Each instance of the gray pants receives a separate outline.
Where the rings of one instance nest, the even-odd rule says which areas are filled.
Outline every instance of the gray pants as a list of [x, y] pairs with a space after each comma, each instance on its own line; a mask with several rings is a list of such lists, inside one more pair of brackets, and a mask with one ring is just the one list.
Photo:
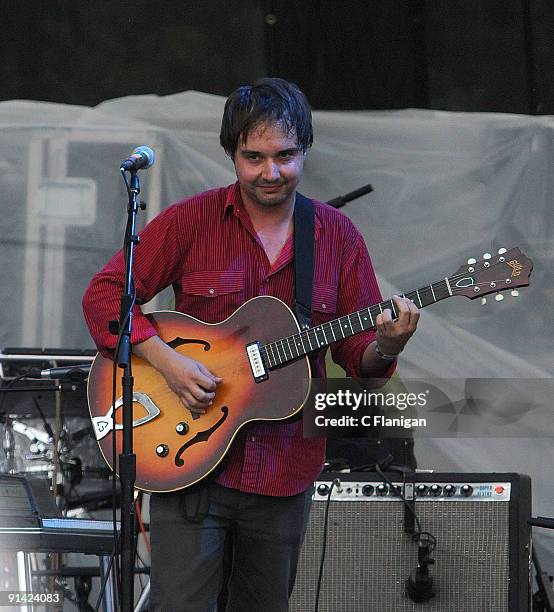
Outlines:
[[223, 567], [225, 550], [232, 541], [227, 585], [227, 612], [287, 612], [288, 600], [293, 588], [298, 558], [307, 525], [311, 502], [312, 486], [306, 492], [290, 497], [274, 497], [245, 493], [210, 483], [191, 492], [184, 491], [165, 494], [153, 494], [151, 498], [151, 587], [149, 612], [215, 612], [224, 577]]

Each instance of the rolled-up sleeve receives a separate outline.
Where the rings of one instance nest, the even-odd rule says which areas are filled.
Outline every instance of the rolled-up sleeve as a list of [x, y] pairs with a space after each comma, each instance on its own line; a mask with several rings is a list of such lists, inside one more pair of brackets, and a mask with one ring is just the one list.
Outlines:
[[[382, 301], [382, 297], [367, 248], [361, 235], [352, 225], [346, 242], [340, 274], [337, 307], [337, 316], [344, 316], [376, 304]], [[333, 360], [346, 370], [347, 376], [358, 378], [362, 377], [361, 366], [363, 354], [367, 346], [375, 340], [375, 331], [366, 331], [354, 335], [331, 346]], [[396, 368], [396, 359], [380, 377], [385, 378], [390, 377]]]
[[[140, 234], [140, 240], [134, 250], [133, 278], [137, 297], [144, 302], [151, 300], [157, 293], [175, 281], [179, 274], [183, 247], [182, 236], [188, 235], [182, 226], [185, 216], [181, 214], [181, 206], [177, 204], [168, 208], [147, 225]], [[123, 252], [119, 251], [91, 280], [83, 297], [83, 310], [85, 319], [91, 335], [98, 349], [103, 356], [112, 358], [117, 339], [108, 329], [109, 322], [120, 318], [120, 300], [125, 284], [125, 264]], [[157, 333], [138, 305], [134, 305], [131, 344], [146, 340]]]

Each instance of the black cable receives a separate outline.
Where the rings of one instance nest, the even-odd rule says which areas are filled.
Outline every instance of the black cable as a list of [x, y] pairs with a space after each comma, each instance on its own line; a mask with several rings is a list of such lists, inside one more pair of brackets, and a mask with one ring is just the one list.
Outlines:
[[[396, 494], [395, 496], [400, 498], [404, 505], [413, 516], [418, 529], [415, 532], [412, 536], [412, 540], [415, 542], [419, 542], [423, 536], [428, 536], [423, 540], [429, 542], [432, 547], [429, 552], [431, 553], [436, 547], [436, 537], [428, 531], [422, 531], [420, 521], [414, 508], [409, 503], [404, 496], [403, 489], [397, 490], [395, 486], [380, 468], [379, 464], [375, 464], [375, 471], [386, 484], [388, 484], [392, 491]], [[404, 476], [404, 480], [403, 484], [405, 485], [405, 473]]]
[[412, 572], [406, 582], [406, 594], [411, 600], [419, 603], [424, 602], [435, 596], [433, 590], [433, 580], [428, 573], [427, 566], [436, 562], [430, 556], [435, 549], [437, 544], [437, 540], [435, 536], [429, 532], [422, 530], [420, 521], [414, 508], [406, 499], [404, 495], [406, 480], [406, 473], [403, 474], [403, 486], [398, 490], [383, 472], [377, 463], [375, 468], [381, 479], [391, 487], [391, 491], [397, 495], [402, 501], [404, 505], [412, 515], [417, 526], [417, 529], [411, 536], [412, 541], [418, 543], [418, 561], [416, 570]]
[[[28, 377], [30, 372], [26, 372], [26, 373], [19, 375], [8, 381], [8, 382], [4, 387], [4, 389], [9, 389], [17, 382]], [[7, 393], [0, 393], [0, 415], [4, 414], [3, 413], [3, 407]], [[45, 389], [49, 390], [50, 388]]]
[[328, 517], [332, 492], [334, 488], [338, 483], [338, 479], [334, 479], [331, 484], [327, 497], [324, 518], [324, 524], [323, 539], [320, 563], [316, 593], [314, 612], [318, 612], [319, 606], [319, 600], [323, 575], [327, 541], [328, 523]]

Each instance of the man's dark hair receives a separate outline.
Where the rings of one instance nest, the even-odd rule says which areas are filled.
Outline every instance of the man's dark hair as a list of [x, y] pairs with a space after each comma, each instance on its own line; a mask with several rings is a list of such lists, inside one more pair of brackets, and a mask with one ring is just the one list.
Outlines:
[[282, 125], [286, 134], [296, 134], [298, 144], [304, 153], [313, 143], [313, 135], [311, 113], [311, 108], [304, 94], [296, 85], [279, 78], [263, 78], [258, 80], [251, 86], [241, 86], [230, 95], [226, 102], [220, 132], [220, 143], [226, 152], [233, 160], [240, 137], [244, 145], [250, 132], [256, 129], [259, 125], [276, 122]]

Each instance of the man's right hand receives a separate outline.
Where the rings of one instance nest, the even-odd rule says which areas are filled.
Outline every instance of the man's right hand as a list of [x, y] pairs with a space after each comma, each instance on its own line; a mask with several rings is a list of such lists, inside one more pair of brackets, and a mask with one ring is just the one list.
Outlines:
[[214, 401], [216, 388], [224, 380], [212, 373], [201, 363], [177, 352], [162, 341], [157, 335], [133, 346], [133, 353], [149, 362], [152, 366], [162, 374], [171, 390], [177, 395], [185, 407], [193, 413], [204, 414]]

